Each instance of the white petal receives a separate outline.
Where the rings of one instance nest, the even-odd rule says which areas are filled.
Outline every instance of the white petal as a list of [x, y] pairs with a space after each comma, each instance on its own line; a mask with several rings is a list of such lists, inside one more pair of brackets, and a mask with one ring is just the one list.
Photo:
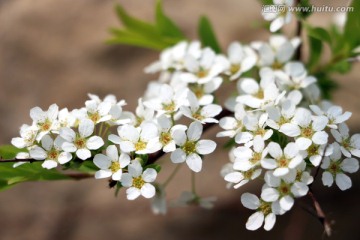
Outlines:
[[226, 182], [227, 181], [233, 183], [237, 183], [241, 181], [244, 177], [243, 174], [242, 174], [239, 172], [233, 172], [226, 174], [224, 178]]
[[309, 148], [311, 146], [312, 142], [310, 139], [302, 137], [301, 137], [297, 139], [296, 140], [296, 145], [298, 146], [299, 150], [305, 150]]
[[119, 144], [120, 144], [121, 140], [122, 139], [118, 136], [113, 134], [111, 134], [108, 136], [108, 140], [112, 142], [112, 143]]
[[112, 174], [112, 180], [116, 181], [120, 181], [120, 180], [122, 176], [122, 170], [118, 170], [118, 171]]
[[280, 127], [279, 131], [290, 137], [294, 137], [299, 136], [301, 132], [299, 127], [297, 125], [290, 123], [286, 123], [284, 124]]
[[317, 132], [313, 135], [312, 139], [315, 144], [322, 145], [327, 144], [328, 140], [328, 134], [324, 131], [319, 131], [321, 132]]
[[284, 24], [285, 22], [285, 18], [283, 17], [279, 17], [275, 19], [275, 21], [274, 19], [270, 25], [270, 30], [271, 32], [275, 32], [279, 30]]
[[155, 188], [152, 184], [148, 183], [146, 183], [142, 186], [141, 191], [141, 195], [145, 197], [146, 198], [151, 198], [155, 196]]
[[129, 200], [134, 200], [140, 196], [141, 194], [141, 193], [140, 189], [138, 189], [134, 187], [131, 187], [126, 190], [127, 198]]
[[94, 129], [94, 124], [91, 120], [87, 119], [82, 119], [79, 125], [79, 132], [81, 137], [86, 137], [90, 136], [93, 133]]
[[265, 188], [267, 189], [263, 189], [261, 193], [261, 197], [264, 201], [271, 202], [276, 201], [279, 197], [279, 193], [276, 189], [272, 188]]
[[130, 174], [128, 173], [124, 173], [123, 175], [122, 173], [121, 180], [120, 179], [122, 186], [127, 187], [133, 186], [132, 185], [132, 178]]
[[264, 228], [266, 231], [270, 231], [273, 227], [276, 221], [276, 215], [274, 213], [270, 213], [265, 217], [265, 221]]
[[111, 161], [108, 157], [103, 154], [96, 154], [93, 161], [95, 165], [101, 169], [109, 169], [109, 168], [111, 165]]
[[75, 133], [72, 129], [65, 127], [66, 128], [61, 128], [60, 131], [60, 136], [64, 139], [69, 142], [73, 142], [75, 138], [76, 134]]
[[47, 160], [43, 162], [42, 165], [43, 168], [48, 169], [56, 168], [58, 164], [56, 161], [52, 160]]
[[189, 140], [192, 141], [196, 141], [200, 139], [203, 129], [203, 128], [202, 124], [196, 121], [191, 123], [188, 130], [187, 131], [187, 135]]
[[174, 163], [181, 163], [185, 161], [186, 159], [186, 154], [183, 150], [178, 148], [179, 149], [177, 149], [171, 153], [171, 161]]
[[278, 177], [283, 176], [289, 173], [289, 168], [283, 167], [278, 167], [280, 168], [275, 169], [273, 173], [274, 176]]
[[43, 149], [37, 146], [36, 147], [30, 150], [30, 157], [37, 160], [44, 160], [47, 156], [47, 152]]
[[107, 178], [111, 176], [112, 174], [111, 170], [100, 170], [95, 173], [95, 178], [98, 179]]
[[216, 147], [216, 143], [214, 141], [210, 140], [201, 140], [196, 143], [196, 150], [199, 154], [204, 155], [212, 153], [215, 149]]
[[275, 169], [277, 167], [277, 163], [274, 159], [270, 159], [267, 158], [263, 159], [261, 161], [261, 166], [266, 169]]
[[264, 219], [264, 216], [262, 212], [256, 212], [250, 216], [246, 224], [246, 228], [249, 230], [253, 231], [259, 229], [263, 223]]
[[133, 142], [129, 141], [124, 141], [120, 142], [120, 148], [122, 152], [129, 153], [133, 151], [135, 151], [135, 146]]
[[121, 168], [124, 168], [129, 165], [131, 158], [130, 160], [130, 156], [124, 153], [121, 153], [120, 158], [119, 156], [119, 161]]
[[282, 157], [283, 153], [283, 152], [279, 144], [274, 142], [270, 142], [268, 145], [269, 153], [273, 158], [278, 159]]
[[202, 160], [200, 156], [196, 154], [190, 154], [190, 155], [186, 157], [186, 162], [188, 166], [192, 171], [196, 172], [200, 172], [202, 168]]
[[68, 142], [64, 142], [62, 145], [62, 149], [67, 152], [75, 152], [77, 150], [76, 146], [72, 143]]
[[79, 159], [85, 160], [91, 157], [91, 152], [87, 149], [78, 149], [76, 152], [77, 157], [81, 158]]
[[307, 183], [299, 182], [295, 182], [291, 187], [291, 191], [294, 195], [296, 197], [300, 197], [304, 196], [308, 193], [309, 189], [307, 185], [305, 184]]
[[63, 152], [59, 155], [58, 160], [58, 161], [60, 164], [64, 164], [68, 162], [72, 159], [72, 154], [68, 152]]
[[104, 142], [102, 138], [97, 136], [93, 136], [89, 138], [86, 143], [87, 148], [91, 150], [95, 150], [100, 148], [100, 147], [104, 145]]
[[343, 191], [348, 189], [351, 188], [352, 184], [351, 178], [346, 175], [342, 173], [338, 173], [340, 174], [337, 174], [335, 180], [338, 187]]
[[359, 168], [359, 163], [357, 159], [351, 158], [348, 158], [344, 159], [342, 163], [340, 165], [342, 170], [346, 172], [353, 173], [357, 172]]
[[322, 177], [322, 181], [324, 185], [324, 186], [328, 186], [328, 187], [332, 186], [334, 180], [332, 174], [329, 172], [325, 171], [324, 173], [323, 171]]
[[256, 210], [260, 205], [260, 201], [258, 197], [256, 195], [248, 193], [243, 193], [241, 197], [241, 202], [243, 205], [245, 207], [249, 209]]
[[157, 174], [156, 170], [152, 168], [149, 168], [145, 170], [142, 175], [144, 181], [147, 182], [151, 182], [155, 181]]
[[106, 155], [108, 156], [110, 160], [115, 161], [113, 160], [118, 160], [119, 156], [118, 154], [118, 150], [116, 146], [114, 145], [109, 145], [106, 149]]
[[284, 154], [287, 158], [291, 158], [295, 157], [298, 153], [299, 152], [298, 148], [296, 144], [292, 142], [288, 143], [284, 150]]
[[282, 197], [279, 202], [282, 209], [286, 210], [284, 211], [288, 211], [293, 207], [294, 203], [294, 199], [291, 196], [287, 195], [283, 197]]

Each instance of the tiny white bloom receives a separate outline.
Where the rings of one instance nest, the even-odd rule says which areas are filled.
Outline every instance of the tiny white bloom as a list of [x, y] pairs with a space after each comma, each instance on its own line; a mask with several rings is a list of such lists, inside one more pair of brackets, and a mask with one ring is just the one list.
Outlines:
[[31, 148], [34, 144], [38, 131], [38, 127], [34, 126], [35, 125], [30, 126], [25, 124], [23, 124], [20, 129], [20, 137], [12, 138], [11, 143], [16, 147], [21, 149], [22, 148]]
[[262, 167], [263, 167], [267, 169], [275, 169], [274, 174], [274, 176], [278, 177], [283, 176], [289, 173], [290, 169], [293, 169], [299, 165], [303, 160], [302, 156], [299, 154], [299, 150], [296, 144], [296, 143], [291, 142], [287, 144], [283, 151], [278, 143], [273, 142], [269, 142], [268, 149], [269, 153], [273, 159], [264, 159], [261, 161]]
[[97, 179], [106, 178], [111, 176], [113, 180], [119, 181], [121, 179], [122, 171], [125, 167], [127, 167], [130, 162], [130, 156], [124, 153], [119, 154], [117, 147], [114, 145], [109, 145], [106, 150], [106, 155], [102, 154], [96, 154], [93, 161], [94, 163], [100, 170], [95, 173], [95, 178]]
[[104, 145], [103, 139], [98, 136], [91, 136], [94, 131], [94, 122], [88, 119], [83, 119], [80, 123], [78, 129], [79, 132], [77, 133], [73, 130], [69, 128], [64, 128], [60, 129], [60, 136], [66, 141], [62, 145], [62, 149], [66, 152], [76, 152], [77, 157], [83, 160], [85, 160], [91, 157], [91, 153], [90, 150], [95, 150], [99, 148]]
[[134, 159], [128, 166], [128, 173], [123, 173], [120, 180], [123, 187], [129, 187], [126, 191], [128, 201], [129, 200], [133, 200], [137, 198], [141, 195], [146, 198], [151, 198], [155, 196], [156, 189], [151, 183], [155, 181], [157, 174], [156, 170], [152, 168], [148, 168], [143, 171], [143, 168], [138, 160]]
[[273, 0], [274, 5], [271, 6], [276, 6], [278, 11], [268, 11], [265, 9], [262, 13], [263, 16], [265, 20], [270, 21], [271, 21], [270, 28], [270, 32], [275, 32], [279, 30], [286, 24], [290, 23], [291, 19], [292, 19], [292, 15], [291, 11], [288, 10], [288, 7], [292, 7], [295, 1], [291, 0]]
[[120, 145], [120, 150], [126, 153], [134, 152], [138, 154], [144, 154], [153, 153], [161, 149], [161, 145], [159, 141], [159, 134], [157, 125], [151, 122], [145, 122], [138, 127], [135, 127], [131, 125], [124, 125], [118, 127], [118, 135], [113, 134], [109, 135], [109, 140], [114, 143]]
[[333, 154], [328, 157], [325, 157], [321, 166], [321, 168], [325, 170], [322, 176], [322, 180], [324, 185], [329, 187], [333, 185], [334, 179], [337, 186], [343, 191], [348, 189], [352, 187], [352, 182], [350, 178], [344, 173], [352, 173], [357, 172], [359, 168], [359, 164], [358, 160], [353, 158], [349, 158], [341, 159], [342, 156], [339, 144], [334, 142], [333, 147]]
[[178, 129], [178, 130], [174, 132], [174, 138], [176, 145], [180, 147], [171, 153], [171, 161], [174, 163], [179, 163], [186, 162], [188, 166], [192, 171], [196, 172], [200, 172], [202, 168], [202, 159], [200, 155], [206, 155], [211, 153], [215, 150], [216, 146], [215, 142], [211, 140], [199, 140], [202, 134], [203, 128], [202, 124], [198, 122], [192, 122], [189, 127], [186, 133], [182, 129]]
[[55, 142], [49, 135], [45, 135], [41, 140], [41, 147], [37, 146], [31, 149], [29, 153], [31, 158], [38, 160], [45, 160], [42, 165], [43, 168], [50, 169], [57, 167], [58, 164], [64, 164], [68, 162], [72, 159], [72, 157], [71, 153], [62, 151], [61, 147], [64, 141], [60, 136], [56, 136]]
[[338, 129], [339, 130], [331, 129], [331, 132], [336, 141], [340, 144], [342, 153], [347, 157], [350, 158], [353, 154], [353, 156], [360, 157], [360, 134], [356, 134], [350, 137], [349, 133], [349, 129], [345, 123], [340, 123]]
[[31, 117], [33, 121], [33, 125], [35, 125], [38, 129], [38, 134], [36, 138], [37, 141], [40, 141], [42, 137], [50, 132], [50, 131], [59, 129], [58, 128], [58, 123], [57, 119], [58, 115], [58, 107], [56, 104], [52, 104], [47, 111], [43, 111], [40, 107], [35, 107], [30, 110], [30, 117]]

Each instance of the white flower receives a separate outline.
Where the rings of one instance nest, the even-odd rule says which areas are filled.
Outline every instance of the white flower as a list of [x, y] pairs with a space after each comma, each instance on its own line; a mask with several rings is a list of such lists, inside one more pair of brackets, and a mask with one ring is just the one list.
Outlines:
[[57, 167], [58, 164], [64, 164], [68, 162], [72, 159], [72, 157], [71, 153], [62, 151], [61, 147], [64, 141], [60, 136], [56, 137], [55, 142], [49, 135], [45, 135], [41, 140], [41, 145], [42, 147], [37, 146], [31, 149], [29, 153], [31, 158], [38, 160], [45, 160], [42, 165], [43, 168], [50, 169]]
[[277, 105], [282, 97], [285, 95], [285, 91], [281, 93], [275, 83], [273, 78], [262, 78], [259, 84], [256, 80], [249, 78], [245, 78], [241, 80], [240, 85], [241, 89], [245, 94], [241, 95], [237, 97], [236, 101], [241, 103], [252, 108], [259, 109], [264, 109], [271, 106]]
[[266, 202], [258, 198], [255, 194], [245, 193], [241, 197], [241, 202], [243, 205], [245, 207], [252, 210], [256, 210], [256, 212], [250, 216], [246, 224], [246, 228], [253, 231], [259, 229], [265, 221], [264, 228], [267, 232], [272, 229], [276, 221], [276, 215], [281, 213], [281, 209], [279, 209], [279, 204], [276, 202]]
[[266, 183], [262, 189], [261, 197], [264, 201], [268, 202], [272, 202], [279, 201], [280, 207], [285, 211], [289, 211], [292, 207], [294, 203], [294, 197], [301, 197], [306, 195], [309, 189], [306, 183], [302, 182], [296, 181], [296, 174], [291, 173], [284, 176], [280, 178], [274, 176], [273, 172], [269, 171], [265, 175], [265, 179]]
[[338, 129], [338, 124], [343, 123], [349, 119], [353, 113], [349, 112], [344, 112], [343, 114], [343, 109], [339, 106], [327, 106], [326, 102], [325, 101], [322, 107], [324, 108], [320, 108], [320, 106], [316, 105], [311, 105], [309, 106], [312, 111], [319, 116], [323, 116], [322, 115], [326, 116], [329, 120], [327, 127], [334, 129]]
[[176, 144], [174, 139], [174, 135], [176, 132], [176, 130], [180, 130], [184, 131], [188, 128], [184, 125], [178, 125], [172, 126], [172, 120], [164, 115], [162, 115], [157, 119], [160, 132], [159, 137], [159, 141], [161, 144], [164, 152], [171, 152], [175, 150], [176, 148]]
[[245, 127], [248, 132], [242, 132], [240, 133], [235, 136], [235, 141], [240, 144], [245, 143], [245, 144], [251, 140], [256, 136], [260, 136], [263, 140], [267, 140], [271, 137], [273, 133], [273, 129], [266, 129], [266, 122], [268, 118], [268, 114], [265, 113], [260, 115], [258, 114], [254, 116], [248, 116], [250, 115], [245, 116], [243, 122]]
[[281, 111], [278, 106], [270, 107], [266, 109], [269, 117], [269, 119], [267, 119], [266, 124], [270, 127], [274, 129], [279, 130], [279, 132], [283, 133], [288, 136], [291, 137], [299, 136], [301, 132], [299, 126], [292, 121], [293, 116], [294, 118], [296, 108], [292, 101], [288, 100], [282, 102], [281, 107]]
[[333, 150], [332, 145], [324, 144], [325, 145], [320, 145], [312, 144], [305, 150], [301, 151], [301, 154], [303, 157], [304, 158], [308, 157], [310, 161], [313, 165], [317, 167], [321, 162], [324, 156], [328, 156], [332, 154]]
[[252, 168], [247, 171], [233, 171], [234, 168], [232, 164], [232, 170], [229, 172], [224, 176], [224, 180], [232, 184], [236, 184], [233, 187], [236, 189], [244, 185], [250, 181], [255, 179], [261, 175], [262, 169], [257, 167]]
[[68, 128], [74, 127], [76, 121], [76, 117], [70, 112], [69, 112], [67, 108], [63, 108], [65, 109], [60, 110], [58, 114], [59, 128], [66, 127], [70, 127]]
[[83, 160], [85, 160], [91, 157], [91, 153], [90, 150], [95, 150], [99, 148], [104, 145], [103, 139], [98, 136], [91, 136], [94, 131], [94, 124], [91, 120], [87, 119], [83, 119], [80, 123], [78, 129], [79, 133], [75, 133], [75, 131], [69, 128], [64, 128], [60, 129], [60, 136], [66, 141], [62, 145], [62, 149], [66, 152], [76, 152], [77, 157]]
[[204, 84], [202, 84], [192, 83], [188, 84], [188, 88], [194, 93], [198, 100], [199, 105], [203, 106], [206, 105], [213, 103], [214, 99], [214, 97], [212, 93], [216, 91], [219, 88], [223, 81], [221, 77], [216, 77]]
[[217, 56], [213, 50], [207, 47], [202, 50], [201, 55], [198, 59], [191, 55], [187, 55], [184, 60], [185, 72], [181, 73], [180, 77], [184, 82], [193, 83], [203, 84], [209, 82], [214, 78], [219, 76], [221, 72], [225, 69], [226, 65], [226, 59], [222, 56], [218, 55]]
[[177, 112], [180, 106], [184, 105], [184, 100], [186, 97], [187, 92], [184, 90], [175, 92], [172, 87], [167, 84], [164, 84], [160, 87], [157, 98], [152, 99], [144, 102], [144, 105], [148, 108], [156, 110], [159, 114], [166, 114], [169, 116]]
[[219, 105], [215, 104], [211, 104], [201, 107], [200, 107], [197, 99], [194, 93], [190, 91], [189, 91], [187, 96], [190, 106], [188, 107], [183, 105], [180, 109], [181, 113], [187, 117], [194, 120], [198, 121], [204, 124], [205, 123], [216, 123], [219, 121], [214, 118], [214, 117], [220, 113], [222, 109]]
[[251, 148], [244, 146], [237, 147], [234, 151], [235, 159], [234, 166], [234, 170], [247, 171], [257, 166], [258, 166], [268, 153], [268, 149], [264, 147], [266, 146], [265, 145], [264, 141], [261, 136], [257, 135], [254, 139], [253, 144], [253, 151]]
[[275, 177], [283, 176], [289, 173], [290, 169], [293, 169], [299, 165], [303, 160], [302, 156], [299, 154], [299, 150], [296, 144], [292, 142], [288, 143], [286, 147], [282, 150], [279, 144], [274, 142], [270, 142], [268, 146], [268, 149], [269, 153], [273, 159], [263, 159], [261, 162], [262, 167], [266, 168], [267, 169], [275, 169], [274, 173], [273, 171]]
[[42, 137], [51, 131], [54, 130], [58, 129], [58, 124], [57, 120], [58, 114], [58, 107], [56, 104], [52, 104], [47, 111], [43, 111], [40, 107], [35, 107], [30, 110], [30, 117], [31, 117], [33, 121], [33, 125], [35, 125], [38, 129], [38, 134], [36, 138], [37, 141], [40, 141]]
[[346, 158], [342, 160], [341, 157], [342, 157], [340, 148], [339, 144], [335, 143], [333, 145], [334, 153], [329, 157], [325, 157], [321, 166], [321, 168], [325, 170], [322, 176], [322, 180], [324, 185], [330, 187], [333, 183], [335, 178], [336, 185], [343, 191], [348, 189], [352, 187], [352, 182], [350, 178], [343, 173], [352, 173], [357, 172], [359, 168], [359, 163], [357, 159], [351, 158]]
[[152, 64], [145, 69], [145, 73], [153, 73], [161, 71], [181, 70], [184, 68], [184, 64], [185, 56], [190, 55], [196, 58], [200, 57], [201, 53], [201, 45], [199, 41], [194, 41], [190, 43], [183, 41], [175, 45], [162, 51], [160, 55], [160, 60]]
[[322, 145], [327, 144], [328, 140], [328, 134], [324, 130], [328, 122], [327, 117], [323, 116], [312, 116], [310, 111], [306, 109], [302, 108], [298, 108], [295, 114], [293, 122], [300, 126], [300, 135], [296, 138], [296, 143], [300, 150], [305, 150], [309, 148], [313, 143], [317, 145]]
[[294, 38], [289, 41], [287, 38], [281, 35], [272, 35], [269, 40], [269, 43], [257, 42], [252, 42], [252, 47], [257, 50], [259, 54], [259, 58], [258, 65], [261, 67], [268, 66], [275, 70], [277, 69], [281, 69], [285, 63], [289, 61], [293, 56], [297, 47], [300, 45], [300, 38]]
[[147, 168], [144, 172], [139, 160], [133, 160], [128, 166], [128, 173], [123, 173], [121, 179], [121, 185], [128, 188], [126, 191], [128, 201], [129, 200], [133, 200], [141, 195], [146, 198], [150, 198], [154, 197], [156, 192], [155, 188], [151, 183], [155, 181], [157, 174], [156, 170], [152, 168]]
[[155, 113], [153, 109], [146, 107], [143, 103], [143, 101], [141, 97], [138, 101], [138, 105], [136, 109], [136, 116], [133, 120], [132, 124], [136, 127], [140, 126], [143, 122], [150, 122], [154, 120], [154, 115]]
[[12, 138], [11, 142], [12, 144], [13, 145], [18, 148], [32, 147], [34, 144], [38, 131], [38, 127], [34, 126], [35, 125], [30, 126], [25, 124], [23, 124], [20, 129], [20, 137]]
[[288, 9], [289, 6], [293, 6], [294, 2], [293, 0], [273, 0], [274, 5], [271, 6], [277, 6], [279, 11], [263, 11], [262, 14], [265, 20], [270, 21], [272, 21], [270, 25], [270, 30], [271, 32], [275, 32], [282, 28], [284, 25], [290, 23], [292, 15], [292, 14]]
[[174, 133], [174, 137], [175, 143], [180, 147], [171, 153], [171, 161], [174, 163], [181, 163], [186, 161], [187, 164], [190, 169], [195, 172], [200, 172], [202, 168], [202, 159], [199, 155], [206, 155], [211, 153], [215, 150], [216, 146], [216, 142], [209, 140], [199, 140], [202, 134], [203, 126], [198, 122], [192, 122], [189, 127], [186, 133], [182, 130], [178, 130]]
[[289, 62], [284, 65], [284, 70], [276, 70], [274, 71], [274, 75], [276, 76], [280, 83], [279, 85], [285, 85], [290, 89], [303, 89], [314, 83], [317, 81], [315, 77], [307, 75], [307, 72], [302, 62]]
[[130, 156], [122, 152], [119, 157], [118, 148], [114, 145], [109, 145], [106, 150], [106, 155], [102, 154], [96, 154], [93, 161], [96, 166], [100, 168], [100, 170], [95, 173], [95, 178], [97, 179], [106, 178], [111, 176], [113, 180], [119, 181], [121, 179], [122, 173], [122, 169], [123, 169], [128, 166], [129, 162], [130, 164]]
[[352, 154], [353, 156], [360, 157], [360, 134], [356, 134], [350, 137], [349, 134], [349, 130], [346, 124], [344, 123], [340, 123], [338, 131], [331, 128], [331, 132], [336, 141], [340, 144], [341, 148], [341, 152], [347, 157], [350, 158]]
[[121, 151], [127, 153], [134, 152], [138, 154], [144, 154], [153, 153], [161, 149], [161, 145], [159, 141], [158, 128], [154, 123], [150, 122], [145, 122], [139, 127], [135, 127], [131, 125], [118, 126], [118, 135], [113, 134], [109, 135], [109, 140], [114, 143], [120, 145]]
[[234, 42], [229, 45], [227, 53], [228, 55], [228, 65], [227, 69], [224, 73], [230, 76], [230, 80], [234, 80], [239, 78], [243, 73], [248, 71], [249, 70], [255, 65], [257, 60], [257, 56], [255, 52], [251, 48], [247, 46], [243, 46], [238, 42]]
[[87, 118], [91, 120], [95, 124], [107, 121], [111, 119], [111, 115], [109, 114], [111, 107], [112, 104], [111, 103], [106, 101], [100, 102], [99, 102], [95, 100], [87, 100], [85, 103], [87, 114]]
[[243, 120], [246, 115], [246, 110], [245, 112], [244, 107], [242, 104], [238, 103], [235, 107], [234, 112], [234, 117], [224, 117], [220, 119], [219, 123], [220, 127], [224, 129], [225, 131], [220, 132], [215, 136], [220, 137], [234, 137], [244, 129]]

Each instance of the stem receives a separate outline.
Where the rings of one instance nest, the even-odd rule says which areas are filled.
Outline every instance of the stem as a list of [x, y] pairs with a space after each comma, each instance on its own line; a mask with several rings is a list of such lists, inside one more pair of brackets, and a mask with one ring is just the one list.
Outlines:
[[[297, 20], [296, 33], [297, 34], [295, 35], [301, 39], [302, 27], [303, 29], [302, 25], [302, 21], [298, 19]], [[302, 55], [301, 57], [302, 47], [303, 44], [301, 42], [297, 49], [295, 55], [295, 59], [301, 61]], [[299, 5], [300, 1], [301, 0], [296, 0], [295, 2], [295, 6]]]
[[181, 168], [182, 164], [178, 164], [170, 175], [163, 184], [163, 188], [165, 188], [171, 181], [175, 176], [179, 170]]
[[73, 179], [74, 180], [79, 180], [91, 178], [94, 178], [94, 175], [93, 174], [83, 173], [65, 173], [67, 174], [63, 174]]
[[324, 233], [329, 237], [330, 237], [332, 233], [331, 224], [326, 217], [326, 216], [320, 205], [315, 196], [312, 190], [310, 188], [308, 194], [308, 195], [311, 199], [313, 201], [314, 207], [316, 211], [317, 217], [323, 226], [324, 228]]
[[100, 128], [99, 131], [98, 136], [101, 136], [102, 135], [103, 127], [104, 123], [103, 122], [100, 124]]

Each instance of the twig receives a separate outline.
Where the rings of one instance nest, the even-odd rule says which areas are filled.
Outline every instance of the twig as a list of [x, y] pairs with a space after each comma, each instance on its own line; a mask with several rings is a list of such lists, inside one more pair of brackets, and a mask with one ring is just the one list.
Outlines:
[[64, 175], [69, 177], [73, 179], [74, 180], [79, 180], [91, 178], [94, 178], [94, 175], [93, 174], [83, 173], [64, 173]]
[[[297, 18], [296, 35], [297, 37], [301, 38], [302, 28], [302, 21], [298, 19]], [[302, 56], [301, 55], [302, 48], [302, 44], [300, 41], [300, 44], [297, 49], [295, 55], [295, 59], [301, 61]], [[300, 2], [300, 0], [296, 0], [295, 2], [295, 6], [298, 6]]]
[[314, 207], [316, 211], [317, 216], [319, 220], [322, 224], [324, 228], [324, 233], [329, 237], [330, 237], [332, 233], [331, 224], [326, 217], [326, 216], [320, 205], [315, 196], [312, 190], [310, 188], [308, 194], [308, 195], [311, 199], [313, 201]]

